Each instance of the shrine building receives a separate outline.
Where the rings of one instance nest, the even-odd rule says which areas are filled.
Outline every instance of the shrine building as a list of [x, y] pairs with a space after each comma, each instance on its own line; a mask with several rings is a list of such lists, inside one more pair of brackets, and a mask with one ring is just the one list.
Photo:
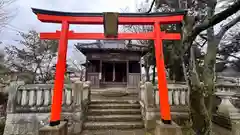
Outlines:
[[95, 88], [118, 87], [136, 88], [141, 80], [141, 66], [140, 59], [147, 51], [146, 47], [129, 45], [128, 41], [122, 40], [97, 40], [96, 42], [90, 43], [77, 43], [76, 48], [86, 56], [86, 64], [85, 62], [86, 70], [86, 80], [91, 81], [92, 87]]

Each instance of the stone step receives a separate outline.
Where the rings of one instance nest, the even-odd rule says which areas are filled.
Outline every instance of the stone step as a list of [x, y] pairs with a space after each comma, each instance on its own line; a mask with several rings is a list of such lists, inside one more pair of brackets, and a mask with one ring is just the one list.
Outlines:
[[141, 113], [140, 109], [88, 109], [88, 115], [102, 115], [106, 114], [110, 115], [113, 114], [111, 115], [116, 114], [141, 114]]
[[104, 129], [100, 130], [83, 130], [81, 133], [81, 135], [146, 135], [144, 129], [131, 129], [119, 130], [115, 129], [109, 130]]
[[114, 104], [115, 103], [130, 104], [138, 104], [140, 103], [136, 100], [116, 100], [112, 99], [114, 100], [91, 100], [91, 102], [89, 103], [94, 104], [103, 104], [110, 103]]
[[142, 121], [142, 119], [141, 115], [101, 115], [97, 116], [91, 115], [89, 116], [87, 116], [87, 121], [99, 121], [114, 122], [118, 122], [116, 121], [120, 122], [124, 122], [135, 121]]
[[136, 104], [124, 103], [103, 103], [99, 104], [90, 104], [89, 107], [91, 109], [109, 109], [107, 108], [111, 109], [109, 108], [114, 109], [132, 109], [130, 108], [135, 109], [140, 109], [140, 104]]
[[94, 129], [96, 130], [107, 129], [140, 129], [144, 128], [144, 126], [142, 122], [85, 122], [83, 125], [83, 129], [91, 130], [95, 130]]

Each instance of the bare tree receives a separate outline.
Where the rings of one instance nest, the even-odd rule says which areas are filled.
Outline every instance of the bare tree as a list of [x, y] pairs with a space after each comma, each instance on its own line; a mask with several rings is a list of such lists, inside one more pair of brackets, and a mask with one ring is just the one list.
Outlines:
[[52, 79], [53, 75], [52, 73], [53, 61], [55, 58], [58, 45], [58, 41], [52, 40], [40, 40], [39, 34], [35, 31], [33, 30], [28, 33], [20, 33], [20, 34], [22, 38], [23, 39], [18, 42], [23, 46], [23, 50], [13, 45], [8, 45], [5, 49], [7, 56], [7, 61], [6, 63], [9, 68], [14, 71], [21, 72], [27, 72], [32, 74], [33, 76], [33, 80], [31, 81], [36, 81], [38, 80], [42, 82], [45, 82]]
[[10, 13], [13, 13], [8, 11], [10, 10], [7, 9], [7, 8], [9, 5], [16, 1], [17, 0], [0, 0], [0, 30], [7, 25], [7, 24], [11, 18], [13, 18], [14, 15]]
[[71, 64], [68, 65], [71, 65], [73, 68], [75, 72], [76, 70], [77, 74], [81, 75], [77, 77], [79, 77], [79, 80], [83, 81], [84, 77], [85, 69], [86, 68], [79, 63], [71, 59], [70, 59], [67, 61]]

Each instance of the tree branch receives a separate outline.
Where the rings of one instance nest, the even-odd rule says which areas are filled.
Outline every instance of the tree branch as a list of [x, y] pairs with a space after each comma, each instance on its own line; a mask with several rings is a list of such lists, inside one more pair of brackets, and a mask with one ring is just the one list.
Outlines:
[[197, 45], [198, 46], [202, 48], [207, 42], [207, 40], [205, 40], [202, 45], [198, 42], [196, 40], [195, 42]]
[[213, 26], [224, 20], [228, 17], [237, 12], [238, 10], [239, 12], [240, 6], [240, 0], [236, 0], [238, 1], [236, 2], [230, 6], [229, 7], [229, 8], [217, 14], [213, 15], [210, 19], [207, 18], [203, 21], [204, 22], [195, 26], [194, 27], [192, 32], [188, 35], [187, 36], [183, 42], [184, 48], [183, 53], [182, 55], [186, 53], [190, 48], [192, 44], [192, 43], [200, 33], [208, 28]]
[[149, 9], [146, 13], [150, 13], [156, 0], [153, 0]]
[[205, 40], [208, 40], [206, 36], [206, 34], [199, 34], [200, 37]]
[[230, 6], [229, 7], [229, 8], [219, 13], [212, 16], [210, 20], [208, 19], [206, 19], [203, 23], [196, 26], [195, 27], [191, 35], [196, 36], [201, 32], [204, 30], [205, 30], [210, 27], [211, 27], [220, 22], [224, 20], [228, 17], [230, 16], [238, 11], [239, 11], [240, 7], [240, 0], [236, 0], [238, 1], [236, 2]]
[[227, 55], [234, 58], [235, 58], [239, 60], [240, 60], [240, 58], [234, 55], [230, 54]]
[[221, 39], [228, 30], [229, 29], [234, 26], [234, 25], [240, 21], [240, 15], [238, 16], [234, 19], [222, 27], [221, 29], [216, 36], [217, 38]]

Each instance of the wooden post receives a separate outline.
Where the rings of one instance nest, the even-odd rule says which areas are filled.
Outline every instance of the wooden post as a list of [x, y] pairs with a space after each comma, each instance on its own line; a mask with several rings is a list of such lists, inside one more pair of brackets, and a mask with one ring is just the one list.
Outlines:
[[[142, 61], [140, 56], [140, 81], [142, 81], [142, 71], [141, 73], [142, 69]], [[145, 74], [146, 74], [146, 73], [145, 72]]]
[[86, 57], [86, 62], [85, 67], [86, 65], [85, 70], [85, 81], [89, 81], [88, 78], [88, 57]]
[[103, 78], [102, 69], [102, 60], [100, 58], [100, 69], [99, 74], [100, 72], [101, 76], [100, 82], [102, 82]]
[[154, 42], [155, 46], [155, 52], [156, 62], [158, 78], [159, 98], [160, 96], [160, 107], [161, 117], [164, 124], [171, 124], [170, 106], [168, 102], [168, 92], [166, 76], [165, 69], [164, 59], [163, 52], [162, 35], [160, 27], [160, 23], [159, 22], [155, 22], [154, 26], [155, 38]]
[[56, 67], [56, 71], [54, 84], [53, 95], [53, 99], [51, 108], [51, 112], [50, 125], [53, 126], [58, 125], [60, 124], [60, 120], [62, 101], [62, 95], [64, 84], [64, 76], [66, 69], [66, 60], [67, 52], [68, 36], [69, 24], [67, 21], [63, 21], [62, 24], [62, 28], [60, 36], [59, 46], [58, 51], [58, 59]]
[[113, 81], [114, 83], [116, 78], [115, 77], [115, 62], [113, 62]]
[[126, 68], [127, 74], [126, 72], [127, 82], [127, 87], [129, 83], [129, 61], [127, 59], [126, 64]]

